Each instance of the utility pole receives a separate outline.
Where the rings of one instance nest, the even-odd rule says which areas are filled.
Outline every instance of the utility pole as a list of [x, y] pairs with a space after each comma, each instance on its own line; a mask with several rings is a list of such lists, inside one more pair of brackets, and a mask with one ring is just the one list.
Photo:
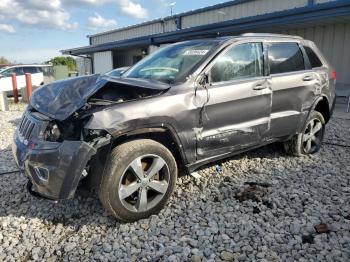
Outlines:
[[171, 13], [171, 17], [173, 14], [173, 8], [176, 4], [176, 2], [173, 2], [169, 4]]

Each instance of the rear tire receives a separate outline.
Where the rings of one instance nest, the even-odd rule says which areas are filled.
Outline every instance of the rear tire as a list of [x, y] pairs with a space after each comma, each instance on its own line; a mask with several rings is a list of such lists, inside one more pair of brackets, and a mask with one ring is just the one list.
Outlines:
[[176, 162], [170, 151], [163, 145], [155, 141], [147, 139], [140, 139], [128, 142], [114, 148], [106, 164], [106, 168], [99, 190], [99, 197], [104, 207], [108, 210], [119, 220], [123, 222], [130, 222], [149, 217], [150, 215], [158, 213], [165, 205], [173, 192], [176, 182], [178, 172]]
[[300, 156], [317, 153], [320, 150], [324, 135], [325, 129], [325, 122], [324, 118], [321, 113], [316, 111], [312, 111], [306, 123], [306, 124], [301, 133], [295, 135], [288, 141], [284, 142], [284, 148], [287, 153], [294, 156]]

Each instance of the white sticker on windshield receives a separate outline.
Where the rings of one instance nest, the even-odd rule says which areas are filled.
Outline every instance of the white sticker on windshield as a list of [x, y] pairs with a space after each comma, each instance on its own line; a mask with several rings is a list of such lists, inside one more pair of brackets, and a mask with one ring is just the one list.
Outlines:
[[207, 54], [209, 50], [188, 50], [182, 55], [191, 56], [203, 56]]

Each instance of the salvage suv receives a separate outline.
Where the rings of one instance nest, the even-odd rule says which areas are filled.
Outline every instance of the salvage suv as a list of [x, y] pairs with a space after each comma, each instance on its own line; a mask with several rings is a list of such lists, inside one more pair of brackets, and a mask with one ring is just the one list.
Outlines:
[[13, 151], [17, 163], [28, 178], [28, 188], [31, 193], [53, 200], [72, 198], [79, 186], [86, 186], [97, 191], [102, 204], [120, 221], [134, 221], [159, 212], [164, 206], [174, 190], [179, 170], [183, 173], [190, 173], [201, 165], [277, 141], [283, 142], [288, 153], [299, 156], [316, 153], [320, 150], [326, 124], [331, 116], [335, 100], [334, 94], [336, 74], [313, 42], [298, 37], [268, 34], [245, 34], [240, 36], [188, 41], [173, 44], [161, 49], [145, 58], [117, 78], [104, 75], [91, 75], [48, 84], [35, 91], [14, 136]]

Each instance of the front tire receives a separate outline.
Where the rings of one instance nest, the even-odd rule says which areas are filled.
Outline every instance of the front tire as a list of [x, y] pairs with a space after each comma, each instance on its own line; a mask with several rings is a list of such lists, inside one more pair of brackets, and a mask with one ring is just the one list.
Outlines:
[[325, 131], [325, 122], [324, 118], [321, 113], [316, 111], [312, 111], [306, 123], [306, 124], [301, 133], [295, 135], [288, 141], [284, 142], [284, 148], [287, 154], [296, 156], [300, 156], [317, 153], [320, 150], [322, 143]]
[[114, 148], [106, 164], [106, 168], [99, 190], [99, 196], [101, 201], [105, 208], [111, 212], [117, 219], [123, 222], [130, 222], [145, 218], [157, 213], [165, 206], [173, 191], [176, 183], [177, 175], [177, 167], [175, 159], [169, 150], [161, 144], [155, 141], [147, 139], [139, 139], [133, 141], [127, 142]]

